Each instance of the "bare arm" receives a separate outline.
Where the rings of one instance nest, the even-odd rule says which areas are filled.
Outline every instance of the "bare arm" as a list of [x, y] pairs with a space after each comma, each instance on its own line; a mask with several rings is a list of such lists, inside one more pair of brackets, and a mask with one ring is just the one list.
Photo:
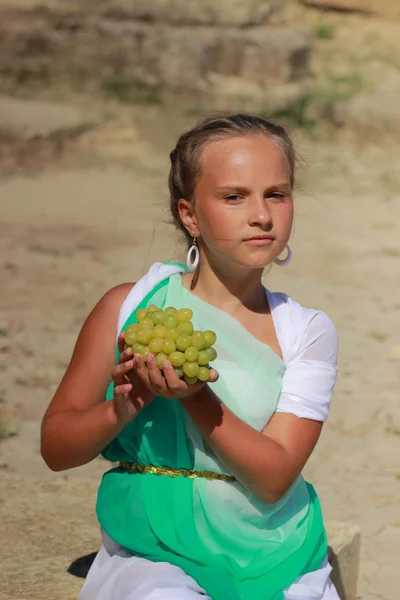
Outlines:
[[108, 291], [94, 308], [81, 329], [69, 366], [42, 420], [41, 433], [41, 454], [47, 465], [53, 470], [58, 471], [75, 467], [88, 463], [102, 452], [105, 446], [117, 436], [130, 420], [136, 416], [150, 398], [151, 394], [145, 392], [146, 398], [142, 398], [143, 387], [139, 386], [132, 395], [131, 386], [121, 387], [122, 392], [131, 392], [133, 401], [124, 403], [123, 393], [109, 401], [104, 402], [107, 389], [112, 379], [112, 373], [117, 374], [122, 384], [127, 383], [123, 376], [131, 356], [122, 357], [120, 366], [115, 367], [115, 354], [117, 319], [121, 305], [134, 284], [123, 284]]
[[300, 419], [294, 415], [286, 413], [275, 413], [264, 431], [260, 433], [237, 417], [230, 409], [221, 403], [208, 385], [195, 398], [181, 399], [182, 404], [216, 454], [238, 480], [262, 500], [267, 503], [275, 503], [285, 494], [301, 472], [316, 444], [321, 433], [322, 423], [308, 419]]

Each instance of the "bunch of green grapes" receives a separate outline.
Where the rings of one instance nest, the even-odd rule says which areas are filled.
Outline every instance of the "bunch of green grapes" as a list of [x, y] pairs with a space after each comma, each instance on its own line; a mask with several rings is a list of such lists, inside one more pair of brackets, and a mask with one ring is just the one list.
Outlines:
[[188, 308], [177, 309], [172, 306], [162, 310], [153, 304], [146, 309], [139, 309], [136, 314], [138, 323], [128, 326], [125, 332], [125, 348], [131, 347], [134, 354], [139, 353], [147, 361], [147, 355], [151, 354], [155, 357], [158, 367], [163, 371], [163, 361], [167, 360], [171, 363], [179, 377], [184, 379], [188, 384], [194, 384], [199, 380], [205, 382], [210, 379], [210, 370], [209, 363], [217, 359], [217, 353], [213, 346], [216, 341], [216, 334], [211, 330], [202, 331], [195, 330], [191, 321], [193, 314], [192, 310]]

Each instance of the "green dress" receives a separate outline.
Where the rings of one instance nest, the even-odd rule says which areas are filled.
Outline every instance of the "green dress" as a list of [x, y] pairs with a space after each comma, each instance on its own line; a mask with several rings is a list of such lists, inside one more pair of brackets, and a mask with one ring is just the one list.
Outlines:
[[[135, 555], [154, 561], [166, 561], [181, 568], [204, 588], [213, 600], [281, 600], [285, 590], [301, 575], [319, 569], [326, 555], [327, 543], [319, 501], [312, 486], [300, 476], [281, 500], [274, 504], [265, 504], [240, 483], [134, 473], [114, 468], [104, 474], [98, 493], [97, 514], [100, 524], [112, 539]], [[160, 307], [192, 308], [194, 329], [211, 329], [217, 332], [217, 360], [213, 363], [220, 376], [218, 381], [210, 385], [220, 399], [241, 419], [259, 431], [263, 430], [276, 409], [286, 365], [267, 345], [257, 340], [233, 317], [202, 300], [184, 288], [180, 274], [175, 274], [160, 284], [141, 302], [140, 307], [155, 304]], [[161, 466], [229, 473], [213, 452], [179, 402], [157, 397], [103, 451], [103, 456], [112, 462], [125, 461]], [[134, 312], [124, 326], [136, 322]], [[111, 385], [106, 399], [113, 398]]]

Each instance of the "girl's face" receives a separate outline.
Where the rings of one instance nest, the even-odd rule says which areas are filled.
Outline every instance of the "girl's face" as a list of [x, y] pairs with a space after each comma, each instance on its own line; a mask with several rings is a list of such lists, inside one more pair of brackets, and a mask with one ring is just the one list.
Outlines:
[[202, 168], [200, 177], [195, 190], [195, 200], [193, 204], [181, 199], [179, 206], [181, 217], [188, 230], [199, 238], [199, 245], [206, 255], [210, 263], [232, 268], [263, 268], [284, 251], [291, 232], [293, 217], [293, 206], [288, 163], [282, 150], [271, 140], [264, 135], [247, 136], [227, 138], [210, 142], [202, 150]]

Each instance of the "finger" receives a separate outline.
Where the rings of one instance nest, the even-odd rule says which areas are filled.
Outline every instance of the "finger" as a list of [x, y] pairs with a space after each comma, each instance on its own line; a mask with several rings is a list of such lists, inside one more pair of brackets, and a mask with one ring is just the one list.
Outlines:
[[129, 383], [125, 383], [120, 385], [114, 386], [114, 397], [121, 396], [127, 397], [126, 396], [127, 393], [128, 395], [130, 391], [131, 392], [133, 386]]
[[122, 353], [125, 347], [125, 333], [123, 332], [121, 332], [118, 337], [118, 348], [120, 353]]
[[187, 384], [180, 379], [177, 374], [175, 370], [169, 361], [165, 360], [163, 363], [163, 369], [165, 381], [168, 388], [172, 395], [177, 395], [184, 391], [188, 388]]
[[151, 385], [157, 392], [157, 394], [161, 395], [165, 397], [169, 390], [168, 390], [163, 376], [159, 368], [155, 359], [153, 355], [147, 355], [147, 368], [149, 380]]
[[211, 369], [210, 372], [210, 378], [208, 381], [209, 383], [213, 383], [217, 381], [219, 378], [219, 374], [215, 369]]
[[148, 373], [148, 370], [141, 354], [136, 354], [134, 355], [135, 365], [135, 371], [142, 382], [148, 389], [151, 389], [151, 386]]
[[126, 383], [126, 376], [130, 370], [134, 369], [134, 361], [131, 359], [114, 366], [111, 373], [114, 384], [118, 386]]
[[121, 352], [118, 362], [118, 364], [122, 364], [121, 363], [126, 361], [127, 360], [132, 360], [133, 358], [133, 354], [132, 349], [133, 348], [129, 347], [127, 348]]

